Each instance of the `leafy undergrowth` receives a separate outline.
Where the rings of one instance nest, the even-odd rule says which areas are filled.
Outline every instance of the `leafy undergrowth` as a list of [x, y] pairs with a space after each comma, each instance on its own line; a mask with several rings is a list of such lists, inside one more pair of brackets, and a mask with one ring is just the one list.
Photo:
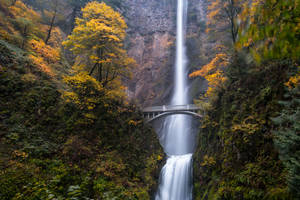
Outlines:
[[[93, 100], [93, 106], [85, 110], [84, 105], [65, 99], [64, 91], [58, 90], [57, 82], [53, 81], [49, 75], [36, 69], [28, 58], [22, 55], [22, 51], [16, 47], [14, 51], [1, 42], [0, 91], [0, 126], [1, 144], [0, 155], [1, 159], [0, 188], [0, 199], [129, 199], [150, 199], [149, 195], [156, 183], [158, 166], [161, 161], [162, 152], [154, 132], [143, 124], [143, 120], [134, 105], [125, 105], [121, 99], [116, 99], [100, 93]], [[82, 86], [89, 86], [91, 96], [97, 89], [93, 88], [94, 81], [89, 84], [89, 80], [82, 80]], [[81, 95], [78, 91], [77, 97]]]
[[[209, 111], [203, 121], [199, 139], [199, 146], [195, 155], [195, 160], [194, 164], [195, 172], [195, 199], [221, 199], [225, 200], [254, 199], [294, 199], [291, 194], [298, 194], [294, 191], [290, 191], [286, 182], [287, 175], [298, 167], [288, 169], [284, 167], [284, 163], [279, 159], [278, 150], [274, 144], [274, 139], [277, 144], [287, 145], [288, 141], [278, 140], [275, 133], [277, 128], [272, 119], [278, 115], [282, 108], [278, 102], [284, 98], [285, 90], [284, 83], [288, 81], [292, 69], [298, 70], [292, 62], [284, 61], [279, 62], [274, 62], [264, 63], [259, 66], [248, 66], [241, 63], [232, 65], [236, 68], [241, 67], [240, 74], [234, 74], [229, 70], [227, 76], [231, 78], [226, 87], [218, 92], [218, 101], [213, 104], [213, 108]], [[281, 156], [286, 159], [288, 153], [295, 156], [291, 149]], [[295, 170], [290, 177], [297, 178]], [[293, 149], [296, 150], [298, 144], [294, 144]], [[280, 130], [285, 133], [285, 128]]]
[[70, 68], [61, 52], [61, 31], [55, 26], [49, 44], [45, 44], [44, 40], [47, 28], [40, 23], [39, 13], [19, 1], [14, 2], [6, 0], [0, 3], [0, 199], [74, 199], [149, 199], [155, 187], [163, 153], [155, 134], [152, 129], [144, 125], [142, 117], [135, 105], [126, 103], [121, 85], [117, 81], [103, 89], [100, 83], [86, 73], [71, 75]]

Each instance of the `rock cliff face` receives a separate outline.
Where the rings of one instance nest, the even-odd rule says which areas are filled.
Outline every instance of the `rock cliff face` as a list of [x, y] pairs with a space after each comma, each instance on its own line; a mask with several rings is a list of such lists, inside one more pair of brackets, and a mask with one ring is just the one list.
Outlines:
[[[215, 56], [215, 52], [214, 48], [217, 42], [214, 38], [210, 37], [210, 35], [206, 33], [206, 25], [209, 19], [206, 18], [207, 14], [207, 8], [209, 4], [209, 0], [189, 0], [188, 18], [187, 37], [186, 43], [187, 49], [187, 54], [189, 59], [188, 72], [189, 73], [199, 69], [206, 64], [211, 61], [211, 59]], [[190, 98], [193, 99], [198, 98], [200, 94], [205, 93], [208, 87], [207, 82], [204, 78], [198, 77], [197, 78], [190, 80], [190, 89], [189, 87], [190, 94]]]
[[170, 84], [172, 81], [172, 58], [174, 42], [176, 36], [174, 31], [176, 28], [175, 22], [176, 16], [176, 5], [174, 5], [174, 0], [127, 0], [128, 9], [125, 15], [129, 27], [128, 32], [128, 37], [127, 46], [129, 55], [133, 57], [137, 62], [137, 66], [134, 70], [133, 79], [128, 82], [129, 90], [129, 96], [133, 99], [135, 99], [143, 106], [156, 104], [158, 100], [167, 100], [171, 89]]
[[[132, 79], [128, 83], [128, 94], [131, 99], [135, 99], [141, 106], [145, 106], [159, 104], [168, 104], [173, 88], [173, 72], [175, 57], [176, 25], [176, 8], [177, 0], [126, 0], [128, 8], [125, 14], [129, 28], [128, 31], [127, 48], [129, 53], [137, 62], [137, 66], [134, 70]], [[198, 67], [206, 62], [205, 55], [207, 46], [205, 38], [206, 36], [205, 32], [206, 0], [189, 0], [187, 32], [187, 48], [189, 59], [189, 71], [193, 71], [193, 68]], [[191, 81], [191, 98], [196, 97], [201, 91], [205, 91], [206, 85], [204, 80], [198, 79]]]

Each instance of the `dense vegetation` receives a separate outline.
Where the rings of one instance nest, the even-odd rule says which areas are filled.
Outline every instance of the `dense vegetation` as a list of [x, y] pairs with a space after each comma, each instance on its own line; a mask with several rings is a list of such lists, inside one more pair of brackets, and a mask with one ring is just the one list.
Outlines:
[[[94, 2], [87, 5], [83, 12], [83, 19], [77, 18], [74, 31], [66, 42], [66, 46], [74, 45], [78, 48], [83, 48], [75, 38], [85, 18], [85, 24], [93, 26], [101, 24], [97, 29], [101, 33], [106, 32], [105, 38], [96, 38], [98, 44], [87, 38], [95, 47], [87, 46], [86, 51], [80, 50], [83, 54], [75, 53], [73, 55], [61, 46], [67, 28], [59, 25], [59, 20], [67, 20], [60, 12], [58, 3], [74, 6], [66, 1], [42, 1], [38, 4], [32, 4], [35, 9], [29, 6], [30, 1], [15, 1], [7, 0], [0, 2], [0, 199], [122, 199], [149, 199], [158, 179], [157, 174], [162, 157], [161, 149], [154, 132], [150, 128], [145, 126], [138, 110], [135, 105], [127, 101], [125, 97], [125, 88], [122, 84], [122, 78], [131, 74], [124, 74], [125, 69], [134, 64], [133, 60], [127, 57], [126, 51], [122, 49], [126, 25], [121, 15], [105, 4]], [[99, 67], [98, 72], [103, 69], [101, 78], [90, 73], [90, 65]], [[103, 9], [109, 10], [109, 17], [104, 15]], [[117, 20], [115, 26], [109, 27], [112, 20]], [[87, 17], [88, 13], [92, 15], [97, 15], [97, 19]], [[103, 52], [97, 59], [95, 52]], [[37, 5], [44, 5], [40, 9]], [[65, 56], [72, 57], [67, 60]], [[90, 32], [85, 36], [91, 36]], [[119, 37], [114, 34], [120, 33]], [[103, 35], [96, 33], [99, 37]]]
[[[143, 123], [140, 111], [134, 103], [127, 101], [123, 81], [130, 78], [135, 61], [129, 57], [124, 46], [127, 26], [123, 17], [117, 10], [126, 13], [126, 6], [122, 0], [90, 1], [86, 0], [0, 0], [0, 199], [49, 199], [149, 199], [155, 189], [163, 154], [155, 133]], [[200, 27], [215, 44], [210, 62], [191, 73], [190, 78], [205, 78], [208, 83], [208, 91], [194, 101], [205, 109], [205, 117], [202, 121], [199, 133], [199, 144], [194, 156], [194, 199], [251, 200], [256, 199], [279, 200], [292, 200], [300, 198], [300, 70], [299, 66], [300, 60], [300, 4], [299, 0], [208, 0], [207, 24]]]
[[210, 62], [189, 76], [194, 77], [202, 76], [208, 81], [209, 87], [208, 91], [195, 102], [204, 107], [207, 113], [202, 123], [199, 139], [199, 146], [195, 155], [195, 199], [226, 199], [231, 200], [238, 199], [300, 199], [300, 181], [299, 176], [300, 164], [299, 160], [300, 150], [300, 108], [299, 104], [300, 96], [299, 86], [300, 74], [299, 68], [300, 56], [299, 1], [287, 0], [257, 0], [253, 1], [213, 0], [209, 5], [207, 31], [212, 37], [219, 37], [215, 52], [215, 56]]

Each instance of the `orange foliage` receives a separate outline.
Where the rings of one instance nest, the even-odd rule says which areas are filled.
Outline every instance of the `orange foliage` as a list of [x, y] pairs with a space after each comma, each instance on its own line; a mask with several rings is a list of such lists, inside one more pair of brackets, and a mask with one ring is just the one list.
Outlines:
[[32, 20], [33, 21], [38, 22], [41, 17], [40, 14], [35, 11], [31, 8], [27, 6], [21, 1], [17, 1], [14, 6], [10, 6], [9, 9], [10, 9], [10, 13], [16, 17], [21, 17]]
[[207, 24], [210, 25], [214, 25], [219, 23], [223, 20], [220, 19], [223, 17], [223, 13], [224, 3], [222, 0], [215, 0], [213, 1], [209, 1], [210, 4], [208, 5], [207, 12]]
[[216, 90], [220, 88], [222, 88], [223, 85], [227, 79], [224, 75], [224, 74], [221, 70], [217, 70], [216, 72], [210, 75], [205, 76], [206, 80], [208, 81], [209, 87], [205, 95], [207, 97], [212, 97]]
[[20, 0], [13, 5], [11, 5], [11, 2], [4, 2], [0, 1], [1, 12], [0, 15], [0, 38], [20, 47], [26, 49], [27, 45], [27, 39], [33, 36], [43, 39], [46, 32], [43, 30], [41, 22], [41, 15], [30, 7], [26, 5]]
[[218, 88], [222, 88], [222, 87], [226, 80], [226, 78], [224, 75], [223, 71], [230, 63], [230, 56], [225, 53], [226, 49], [223, 45], [218, 45], [214, 48], [220, 53], [217, 53], [215, 57], [207, 64], [202, 67], [201, 69], [194, 72], [188, 76], [192, 78], [201, 76], [205, 78], [208, 82], [209, 87], [205, 95], [205, 97], [212, 97], [215, 92]]
[[[61, 48], [62, 43], [63, 39], [63, 31], [58, 27], [53, 27], [51, 32], [51, 36], [48, 42], [48, 46], [49, 45], [54, 48]], [[47, 25], [44, 25], [43, 28], [43, 32], [47, 32], [49, 28]]]
[[189, 75], [191, 77], [195, 77], [200, 76], [205, 77], [211, 74], [216, 72], [216, 70], [227, 66], [229, 64], [229, 60], [228, 55], [227, 55], [224, 53], [218, 53], [215, 58], [213, 58], [211, 62], [203, 66], [201, 69], [194, 72]]
[[285, 84], [289, 89], [290, 87], [290, 89], [300, 85], [300, 66], [298, 66], [298, 73], [295, 75], [291, 77], [290, 78]]
[[43, 40], [37, 40], [33, 39], [29, 41], [29, 45], [31, 49], [31, 50], [36, 54], [30, 55], [30, 57], [32, 61], [40, 70], [44, 72], [50, 76], [54, 76], [54, 74], [52, 70], [50, 65], [56, 63], [60, 60], [60, 51], [58, 48], [54, 48], [50, 46], [45, 44]]
[[46, 63], [42, 57], [38, 57], [33, 55], [30, 55], [29, 58], [30, 58], [34, 65], [38, 67], [38, 69], [47, 74], [50, 76], [54, 76], [54, 74], [51, 69]]
[[54, 63], [60, 60], [60, 54], [59, 49], [55, 48], [53, 48], [50, 46], [45, 44], [43, 40], [39, 40], [39, 41], [33, 39], [29, 41], [30, 46], [32, 50], [40, 56], [48, 63]]

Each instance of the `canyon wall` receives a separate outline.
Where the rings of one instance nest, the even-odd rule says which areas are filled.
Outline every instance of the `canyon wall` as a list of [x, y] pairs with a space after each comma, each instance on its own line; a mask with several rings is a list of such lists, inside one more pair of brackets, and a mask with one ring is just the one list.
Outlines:
[[[133, 71], [133, 78], [127, 82], [128, 86], [128, 94], [130, 98], [135, 100], [142, 106], [157, 105], [168, 104], [173, 87], [173, 71], [175, 59], [176, 27], [176, 0], [126, 0], [127, 9], [124, 13], [128, 26], [126, 45], [129, 55], [133, 57], [137, 62], [137, 66]], [[206, 41], [205, 27], [206, 13], [206, 0], [190, 0], [188, 10], [187, 39], [187, 48], [189, 60], [189, 72], [207, 62], [206, 50], [209, 45]], [[191, 90], [191, 97], [193, 98], [206, 89], [206, 82], [200, 79], [190, 80]]]
[[127, 0], [128, 9], [125, 15], [129, 29], [128, 30], [128, 36], [127, 47], [129, 55], [133, 57], [137, 62], [137, 66], [133, 71], [133, 78], [128, 83], [128, 93], [130, 98], [136, 100], [141, 106], [153, 105], [157, 103], [161, 100], [166, 101], [171, 92], [172, 75], [173, 55], [175, 50], [174, 47], [176, 36], [176, 26], [175, 22], [176, 18], [176, 0], [165, 0], [161, 1], [153, 0]]

